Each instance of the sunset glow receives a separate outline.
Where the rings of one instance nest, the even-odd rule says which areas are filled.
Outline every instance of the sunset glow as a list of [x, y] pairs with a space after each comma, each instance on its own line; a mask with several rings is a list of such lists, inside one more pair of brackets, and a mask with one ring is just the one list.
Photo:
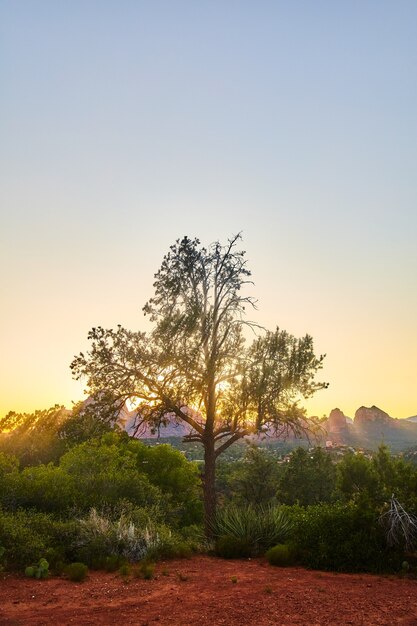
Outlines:
[[297, 336], [312, 334], [317, 353], [327, 355], [319, 379], [331, 384], [305, 403], [309, 414], [322, 416], [337, 406], [351, 417], [359, 406], [375, 404], [396, 418], [417, 415], [417, 181], [417, 74], [416, 3], [304, 3], [302, 12], [292, 3], [264, 2], [262, 11], [252, 3], [122, 3], [57, 3], [47, 0], [40, 4], [4, 2], [0, 10], [2, 97], [0, 103], [2, 126], [0, 182], [1, 227], [0, 417], [11, 411], [29, 411], [83, 399], [83, 384], [72, 380], [69, 366], [74, 354], [87, 349], [86, 333], [93, 326], [115, 327], [119, 323], [132, 330], [148, 330], [150, 321], [140, 311], [153, 292], [153, 276], [172, 242], [186, 234], [208, 244], [241, 231], [254, 284], [247, 292], [258, 299], [258, 310], [247, 314], [266, 328], [280, 327]]

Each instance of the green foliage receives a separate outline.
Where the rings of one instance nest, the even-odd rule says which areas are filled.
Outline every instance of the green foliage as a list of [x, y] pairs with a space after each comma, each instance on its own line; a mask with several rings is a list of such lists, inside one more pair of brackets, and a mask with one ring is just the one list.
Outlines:
[[135, 523], [134, 514], [121, 513], [118, 518], [114, 519], [105, 514], [100, 514], [93, 508], [86, 518], [79, 520], [79, 533], [77, 541], [77, 556], [95, 569], [114, 567], [114, 572], [124, 561], [136, 562], [145, 558], [152, 559], [187, 557], [191, 556], [194, 545], [192, 539], [186, 540], [163, 524], [155, 525], [148, 519], [148, 526], [140, 527]]
[[68, 565], [65, 569], [65, 573], [69, 580], [73, 582], [82, 582], [86, 579], [88, 572], [88, 567], [83, 563], [79, 562], [75, 562]]
[[146, 580], [150, 580], [154, 578], [155, 564], [147, 560], [140, 563], [135, 571], [135, 575]]
[[13, 455], [19, 459], [21, 466], [35, 465], [41, 463], [55, 462], [63, 452], [66, 444], [58, 437], [58, 431], [61, 426], [68, 418], [68, 413], [63, 406], [56, 405], [46, 410], [38, 410], [33, 413], [23, 413], [9, 412], [4, 418], [0, 419], [0, 433], [7, 433], [0, 437], [0, 451]]
[[251, 445], [246, 448], [244, 458], [231, 464], [222, 463], [218, 469], [217, 484], [223, 496], [228, 502], [232, 501], [238, 504], [251, 504], [255, 506], [266, 505], [276, 501], [279, 478], [281, 471], [276, 458], [266, 449]]
[[0, 506], [12, 508], [16, 506], [16, 486], [19, 480], [19, 460], [14, 456], [0, 452]]
[[116, 505], [122, 501], [131, 503], [136, 507], [159, 507], [164, 510], [166, 520], [172, 524], [192, 524], [201, 520], [202, 511], [199, 474], [196, 466], [186, 460], [182, 454], [167, 445], [150, 448], [140, 442], [110, 432], [100, 439], [85, 442], [73, 448], [61, 458], [59, 470], [67, 477], [68, 484], [78, 488], [68, 487], [68, 491], [72, 491], [66, 500], [79, 509], [101, 508], [105, 505]]
[[92, 507], [100, 508], [107, 504], [115, 504], [121, 500], [126, 499], [139, 506], [150, 506], [160, 501], [161, 496], [160, 490], [149, 481], [148, 476], [138, 471], [135, 456], [121, 440], [115, 436], [106, 435], [100, 440], [94, 440], [83, 443], [67, 452], [60, 460], [60, 467], [74, 482], [78, 487], [74, 500], [74, 505], [81, 509], [86, 510]]
[[21, 507], [64, 515], [74, 511], [85, 512], [92, 508], [114, 507], [128, 504], [137, 509], [159, 511], [158, 516], [172, 525], [187, 525], [200, 522], [202, 515], [199, 474], [195, 464], [188, 462], [181, 453], [166, 445], [150, 448], [138, 441], [130, 441], [128, 437], [122, 437], [115, 434], [107, 434], [102, 439], [85, 442], [73, 448], [62, 456], [58, 467], [51, 464], [28, 467], [19, 473], [16, 459], [0, 453], [0, 504], [11, 510]]
[[154, 547], [149, 550], [149, 556], [155, 560], [181, 558], [190, 558], [193, 553], [193, 549], [189, 542], [183, 541], [175, 536], [170, 537], [162, 540]]
[[252, 554], [252, 546], [248, 540], [249, 539], [235, 537], [235, 536], [226, 535], [218, 538], [215, 543], [215, 552], [217, 556], [227, 559], [249, 558]]
[[109, 412], [98, 415], [97, 412], [91, 410], [90, 406], [85, 406], [84, 402], [79, 402], [73, 408], [71, 414], [65, 422], [59, 427], [58, 435], [65, 443], [67, 448], [74, 446], [94, 438], [99, 438], [106, 433], [110, 432], [113, 428], [112, 424], [114, 420], [114, 409], [109, 415]]
[[34, 576], [35, 578], [36, 566], [29, 566], [25, 568], [25, 576], [33, 578]]
[[290, 521], [285, 511], [279, 507], [254, 507], [250, 505], [243, 507], [232, 506], [224, 508], [217, 512], [212, 529], [214, 538], [231, 537], [241, 541], [249, 547], [252, 554], [261, 553], [271, 546], [286, 539], [291, 529]]
[[[245, 327], [254, 325], [245, 319], [247, 305], [255, 305], [253, 297], [242, 295], [242, 289], [250, 283], [244, 251], [236, 249], [240, 238], [239, 233], [223, 245], [218, 241], [205, 248], [198, 239], [183, 238], [172, 245], [155, 277], [155, 292], [144, 308], [154, 326], [150, 332], [130, 331], [120, 326], [115, 329], [95, 327], [89, 333], [90, 349], [86, 354], [81, 353], [72, 361], [71, 368], [75, 379], [85, 379], [98, 409], [119, 410], [127, 398], [141, 399], [136, 412], [136, 428], [146, 422], [154, 429], [170, 421], [183, 422], [193, 430], [191, 440], [203, 443], [205, 454], [204, 500], [207, 531], [215, 512], [215, 459], [236, 441], [245, 437], [253, 430], [261, 432], [266, 425], [298, 434], [310, 429], [311, 423], [305, 419], [305, 411], [298, 406], [300, 396], [307, 398], [328, 384], [315, 381], [315, 376], [322, 367], [324, 356], [315, 357], [312, 338], [308, 335], [298, 339], [279, 329], [267, 331], [249, 346], [245, 345]], [[198, 416], [190, 407], [198, 407]], [[104, 389], [109, 398], [105, 403]]]
[[329, 502], [332, 498], [335, 487], [336, 475], [336, 470], [329, 455], [319, 447], [315, 448], [312, 452], [300, 447], [292, 453], [289, 463], [285, 467], [279, 485], [279, 492], [280, 500], [286, 504], [299, 504], [305, 506], [322, 502]]
[[162, 492], [165, 503], [170, 502], [171, 512], [169, 520], [171, 524], [176, 522], [181, 526], [201, 522], [202, 518], [201, 487], [200, 477], [197, 465], [186, 460], [183, 454], [166, 444], [149, 447], [136, 440], [130, 440], [127, 445], [130, 452], [135, 455], [137, 469], [148, 477], [149, 481]]
[[293, 564], [294, 560], [294, 552], [291, 546], [287, 544], [279, 544], [269, 549], [266, 553], [266, 557], [270, 565], [286, 567]]
[[104, 558], [102, 561], [101, 568], [110, 573], [115, 572], [125, 565], [126, 563], [125, 557], [118, 555], [113, 554]]
[[369, 571], [373, 572], [398, 571], [403, 559], [402, 549], [387, 549], [383, 528], [378, 524], [378, 512], [361, 504], [350, 503], [346, 504], [338, 503], [331, 505], [327, 504], [289, 510], [289, 514], [292, 518], [293, 522], [292, 538], [303, 564], [316, 569], [339, 571]]
[[345, 456], [338, 466], [337, 483], [337, 487], [343, 499], [364, 503], [381, 499], [380, 482], [377, 472], [371, 461], [362, 455], [349, 454]]
[[121, 577], [126, 578], [131, 574], [131, 567], [128, 563], [124, 563], [119, 569], [119, 573]]
[[73, 477], [69, 475], [61, 468], [51, 464], [25, 468], [21, 473], [18, 481], [15, 481], [15, 490], [14, 492], [16, 504], [20, 507], [27, 508], [35, 508], [40, 511], [55, 513], [66, 511], [75, 506], [79, 498], [79, 493], [81, 485], [76, 482]]
[[5, 549], [4, 558], [7, 569], [22, 569], [29, 563], [33, 563], [46, 556], [52, 567], [71, 558], [73, 554], [73, 547], [77, 534], [77, 524], [73, 521], [65, 522], [56, 520], [50, 515], [33, 511], [19, 510], [13, 513], [0, 511], [0, 543]]
[[40, 579], [46, 579], [49, 575], [49, 564], [47, 560], [42, 557], [36, 565], [29, 566], [25, 568], [25, 576]]
[[340, 497], [345, 501], [362, 502], [379, 508], [389, 501], [393, 493], [410, 512], [417, 513], [417, 470], [403, 459], [391, 456], [387, 447], [382, 444], [371, 460], [360, 454], [349, 454], [337, 465], [337, 486]]
[[406, 508], [417, 514], [417, 473], [416, 469], [402, 458], [391, 456], [387, 447], [383, 445], [381, 445], [372, 460], [372, 464], [377, 474], [379, 482], [379, 491], [383, 502], [389, 501], [393, 493], [397, 498]]

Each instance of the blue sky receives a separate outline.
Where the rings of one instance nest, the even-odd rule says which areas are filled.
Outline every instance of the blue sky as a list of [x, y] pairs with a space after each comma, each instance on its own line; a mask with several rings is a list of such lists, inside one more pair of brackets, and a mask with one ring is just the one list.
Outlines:
[[272, 328], [276, 323], [297, 335], [312, 333], [319, 351], [328, 353], [325, 375], [331, 386], [310, 403], [311, 411], [321, 414], [338, 405], [349, 414], [361, 404], [378, 404], [400, 418], [417, 412], [416, 382], [417, 158], [417, 4], [413, 2], [185, 2], [35, 1], [0, 2], [0, 113], [1, 291], [4, 297], [0, 329], [4, 371], [0, 373], [1, 412], [76, 400], [82, 390], [71, 380], [68, 365], [73, 354], [84, 348], [87, 329], [96, 324], [142, 328], [141, 307], [152, 291], [152, 277], [170, 244], [185, 233], [208, 242], [242, 231], [259, 301], [258, 320]]

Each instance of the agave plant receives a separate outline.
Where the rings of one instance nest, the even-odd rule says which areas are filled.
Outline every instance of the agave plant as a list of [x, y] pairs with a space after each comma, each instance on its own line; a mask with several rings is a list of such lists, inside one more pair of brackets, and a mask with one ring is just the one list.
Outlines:
[[212, 525], [212, 533], [215, 538], [227, 536], [244, 541], [251, 546], [254, 553], [261, 552], [271, 546], [285, 541], [291, 529], [291, 524], [287, 515], [284, 510], [277, 506], [255, 507], [251, 505], [241, 506], [230, 505], [218, 511]]

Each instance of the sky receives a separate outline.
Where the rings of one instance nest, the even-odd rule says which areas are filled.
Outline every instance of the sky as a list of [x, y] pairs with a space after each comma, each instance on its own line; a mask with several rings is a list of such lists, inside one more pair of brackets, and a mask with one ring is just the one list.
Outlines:
[[170, 245], [185, 234], [207, 243], [241, 232], [254, 283], [250, 293], [259, 299], [255, 320], [269, 328], [280, 327], [297, 336], [312, 334], [317, 352], [327, 354], [321, 378], [330, 384], [306, 404], [309, 414], [322, 415], [339, 406], [350, 417], [360, 405], [376, 405], [398, 418], [417, 414], [417, 41], [417, 3], [413, 0], [312, 1], [156, 0], [42, 0], [0, 1], [0, 415], [63, 404], [83, 398], [83, 385], [71, 379], [69, 364], [76, 353], [87, 348], [87, 332], [92, 326], [146, 328], [141, 308], [152, 293], [153, 277]]

